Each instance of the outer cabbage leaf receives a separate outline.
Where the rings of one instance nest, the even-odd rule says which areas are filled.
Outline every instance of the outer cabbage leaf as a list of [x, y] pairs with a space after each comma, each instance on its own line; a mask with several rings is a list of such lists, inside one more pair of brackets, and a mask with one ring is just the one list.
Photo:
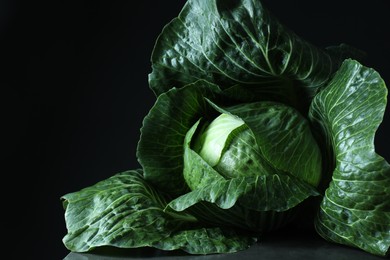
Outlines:
[[153, 70], [149, 77], [149, 82], [152, 89], [157, 96], [174, 87], [178, 88], [202, 79], [218, 85], [227, 93], [244, 101], [264, 99], [279, 101], [298, 107], [309, 104], [310, 99], [316, 93], [317, 89], [325, 84], [333, 72], [339, 67], [341, 57], [331, 58], [335, 52], [339, 56], [349, 52], [332, 51], [328, 52], [314, 46], [303, 40], [285, 27], [265, 9], [259, 0], [188, 0], [179, 16], [166, 26], [157, 41], [152, 56], [152, 64]]
[[64, 196], [65, 216], [68, 232], [63, 241], [67, 248], [72, 251], [83, 252], [102, 246], [113, 246], [121, 248], [154, 247], [165, 250], [173, 250], [180, 249], [193, 254], [230, 253], [248, 248], [255, 240], [249, 236], [241, 235], [230, 229], [222, 230], [218, 228], [199, 228], [196, 218], [184, 212], [180, 213], [165, 211], [166, 199], [158, 192], [144, 181], [141, 170], [134, 170], [121, 173], [78, 192], [68, 194]]
[[316, 221], [316, 229], [321, 236], [330, 241], [360, 248], [368, 252], [379, 255], [384, 255], [388, 252], [390, 244], [390, 166], [383, 158], [375, 153], [374, 144], [375, 133], [383, 119], [387, 98], [387, 90], [384, 82], [376, 71], [365, 67], [353, 60], [346, 60], [327, 87], [317, 95], [313, 101], [310, 112], [311, 118], [321, 127], [335, 158], [335, 166], [331, 182], [325, 193]]
[[168, 237], [153, 245], [155, 247], [164, 250], [173, 250], [180, 249], [191, 254], [201, 254], [224, 253], [232, 253], [246, 249], [254, 243], [256, 242], [256, 238], [241, 234], [232, 229], [215, 227], [216, 228], [206, 228], [192, 229], [180, 231]]
[[180, 195], [189, 190], [183, 179], [183, 157], [184, 151], [183, 146], [186, 133], [198, 119], [205, 115], [210, 115], [208, 111], [209, 105], [204, 97], [213, 98], [219, 90], [218, 86], [203, 81], [199, 81], [180, 89], [173, 89], [159, 96], [156, 102], [144, 119], [139, 143], [137, 149], [137, 157], [144, 170], [145, 179], [155, 185], [160, 189], [168, 192], [173, 195], [176, 194]]
[[153, 188], [146, 184], [142, 178], [142, 171], [130, 171], [115, 175], [110, 178], [78, 192], [68, 194], [63, 197], [66, 211], [65, 216], [68, 232], [63, 240], [66, 247], [72, 251], [87, 251], [100, 246], [111, 245], [119, 247], [133, 247], [148, 246], [161, 239], [169, 235], [175, 228], [165, 216], [163, 209], [166, 203], [164, 198], [157, 193]]

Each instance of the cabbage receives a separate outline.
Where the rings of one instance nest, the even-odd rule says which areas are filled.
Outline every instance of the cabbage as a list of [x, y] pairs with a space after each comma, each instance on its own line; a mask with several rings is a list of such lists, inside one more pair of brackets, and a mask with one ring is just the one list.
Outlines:
[[375, 150], [374, 143], [375, 133], [383, 119], [387, 100], [387, 89], [383, 80], [374, 69], [366, 67], [356, 60], [356, 50], [345, 45], [322, 49], [310, 44], [283, 26], [256, 0], [188, 0], [178, 17], [166, 26], [157, 41], [152, 54], [152, 71], [149, 77], [149, 84], [156, 96], [156, 102], [144, 119], [136, 155], [142, 168], [119, 173], [90, 187], [63, 196], [68, 233], [64, 238], [64, 244], [70, 251], [85, 252], [104, 245], [124, 248], [153, 247], [165, 250], [180, 249], [193, 254], [228, 253], [246, 249], [261, 237], [296, 220], [298, 216], [309, 215], [308, 200], [316, 203], [317, 214], [310, 219], [319, 235], [328, 241], [358, 248], [376, 255], [387, 255], [390, 243], [390, 166]]

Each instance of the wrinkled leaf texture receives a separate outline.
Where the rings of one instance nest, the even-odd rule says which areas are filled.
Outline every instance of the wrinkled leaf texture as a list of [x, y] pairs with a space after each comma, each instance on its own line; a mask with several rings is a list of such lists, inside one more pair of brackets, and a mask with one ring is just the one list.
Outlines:
[[222, 229], [217, 227], [209, 228], [199, 227], [195, 218], [185, 213], [181, 214], [165, 211], [166, 199], [143, 179], [142, 170], [134, 170], [117, 174], [92, 186], [76, 192], [63, 196], [66, 213], [65, 217], [67, 225], [68, 233], [63, 240], [67, 248], [72, 251], [85, 252], [101, 246], [113, 246], [121, 248], [153, 247], [164, 250], [175, 250], [180, 249], [189, 253], [194, 254], [228, 253], [245, 249], [255, 242], [254, 238], [239, 234], [233, 230], [226, 228]]
[[329, 51], [318, 48], [300, 38], [282, 24], [264, 8], [259, 0], [188, 0], [179, 16], [170, 22], [163, 30], [157, 41], [152, 54], [152, 72], [149, 76], [149, 83], [154, 93], [158, 96], [173, 87], [179, 88], [201, 79], [218, 85], [227, 94], [242, 101], [266, 100], [272, 100], [286, 103], [305, 111], [311, 99], [320, 87], [325, 85], [332, 73], [336, 70], [344, 56], [350, 54], [345, 46], [334, 47]]
[[323, 134], [328, 138], [328, 144], [334, 152], [336, 164], [329, 187], [326, 191], [316, 221], [316, 228], [319, 234], [330, 241], [360, 248], [368, 252], [379, 255], [384, 255], [388, 252], [390, 244], [390, 167], [386, 160], [375, 153], [374, 140], [375, 132], [382, 121], [387, 101], [387, 89], [379, 74], [371, 68], [367, 68], [352, 60], [346, 60], [334, 77], [327, 88], [315, 97], [311, 107], [310, 114], [313, 119], [323, 130]]

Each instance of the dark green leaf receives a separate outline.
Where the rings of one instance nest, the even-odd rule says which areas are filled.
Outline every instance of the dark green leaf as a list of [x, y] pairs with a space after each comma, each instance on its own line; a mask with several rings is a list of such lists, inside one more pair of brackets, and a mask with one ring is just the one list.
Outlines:
[[213, 203], [224, 209], [228, 209], [234, 206], [238, 200], [247, 208], [259, 211], [285, 211], [294, 207], [310, 196], [316, 196], [318, 194], [313, 187], [294, 177], [287, 175], [280, 175], [275, 174], [269, 175], [250, 177], [241, 177], [227, 180], [223, 180], [215, 182], [178, 197], [169, 204], [172, 208], [178, 211], [184, 210], [202, 201]]
[[255, 238], [246, 235], [242, 235], [229, 228], [201, 228], [203, 229], [187, 230], [178, 232], [154, 245], [157, 248], [164, 250], [169, 250], [182, 249], [182, 250], [192, 254], [201, 254], [224, 253], [231, 253], [243, 250], [249, 248], [252, 244], [256, 242]]
[[218, 228], [199, 228], [197, 220], [192, 216], [183, 212], [174, 212], [164, 209], [166, 205], [165, 198], [143, 180], [141, 169], [121, 173], [78, 192], [68, 194], [63, 197], [66, 211], [65, 216], [68, 232], [63, 241], [66, 247], [71, 251], [84, 252], [103, 246], [113, 246], [121, 248], [154, 247], [166, 250], [173, 250], [180, 249], [195, 254], [227, 253], [234, 252], [247, 248], [256, 241], [249, 236], [241, 235], [230, 229], [222, 230]]
[[374, 144], [374, 137], [377, 129], [382, 121], [386, 103], [387, 90], [384, 82], [376, 71], [365, 67], [353, 60], [346, 60], [328, 86], [316, 96], [311, 107], [311, 116], [322, 128], [334, 153], [336, 163], [331, 182], [325, 194], [316, 222], [316, 228], [320, 235], [331, 241], [357, 247], [374, 254], [385, 255], [390, 245], [390, 166], [383, 158], [375, 153]]
[[[248, 95], [240, 95], [239, 98], [261, 99], [265, 96], [269, 99], [287, 102], [297, 106], [307, 103], [316, 92], [318, 87], [322, 86], [339, 65], [339, 61], [334, 61], [328, 53], [306, 42], [280, 24], [262, 5], [259, 0], [239, 0], [235, 1], [217, 0], [189, 0], [184, 7], [179, 16], [166, 26], [157, 41], [152, 56], [153, 71], [149, 76], [150, 85], [157, 96], [173, 87], [180, 87], [201, 79], [217, 84], [224, 90], [229, 89], [228, 93], [252, 93]], [[234, 85], [238, 92], [231, 89]]]
[[200, 118], [208, 114], [208, 104], [203, 97], [213, 97], [218, 90], [218, 87], [204, 81], [200, 81], [189, 85], [181, 89], [173, 89], [159, 96], [155, 104], [144, 119], [139, 143], [137, 149], [137, 157], [144, 170], [144, 175], [146, 180], [152, 183], [162, 190], [167, 191], [171, 194], [180, 194], [184, 192], [188, 189], [183, 177], [183, 157], [184, 151], [183, 146], [186, 133], [193, 125]]
[[171, 234], [175, 227], [163, 211], [166, 204], [165, 199], [143, 180], [142, 175], [142, 171], [128, 171], [114, 176], [82, 190], [78, 192], [68, 194], [62, 197], [66, 202], [65, 220], [67, 225], [68, 233], [63, 239], [64, 243], [69, 250], [81, 252], [88, 251], [96, 247], [109, 245], [119, 247], [128, 248], [148, 246]]

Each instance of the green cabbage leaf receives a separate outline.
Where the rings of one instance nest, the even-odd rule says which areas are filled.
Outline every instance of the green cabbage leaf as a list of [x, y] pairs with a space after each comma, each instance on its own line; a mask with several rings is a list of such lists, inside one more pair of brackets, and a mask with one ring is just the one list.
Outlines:
[[390, 167], [384, 158], [375, 153], [374, 140], [375, 133], [383, 119], [386, 103], [387, 90], [384, 82], [375, 70], [360, 65], [357, 61], [347, 60], [333, 78], [328, 87], [316, 96], [311, 106], [310, 115], [317, 124], [322, 128], [324, 137], [328, 140], [328, 144], [334, 152], [335, 167], [332, 176], [332, 180], [327, 188], [316, 219], [316, 228], [319, 234], [329, 241], [354, 246], [375, 254], [384, 255], [388, 252], [390, 244]]

